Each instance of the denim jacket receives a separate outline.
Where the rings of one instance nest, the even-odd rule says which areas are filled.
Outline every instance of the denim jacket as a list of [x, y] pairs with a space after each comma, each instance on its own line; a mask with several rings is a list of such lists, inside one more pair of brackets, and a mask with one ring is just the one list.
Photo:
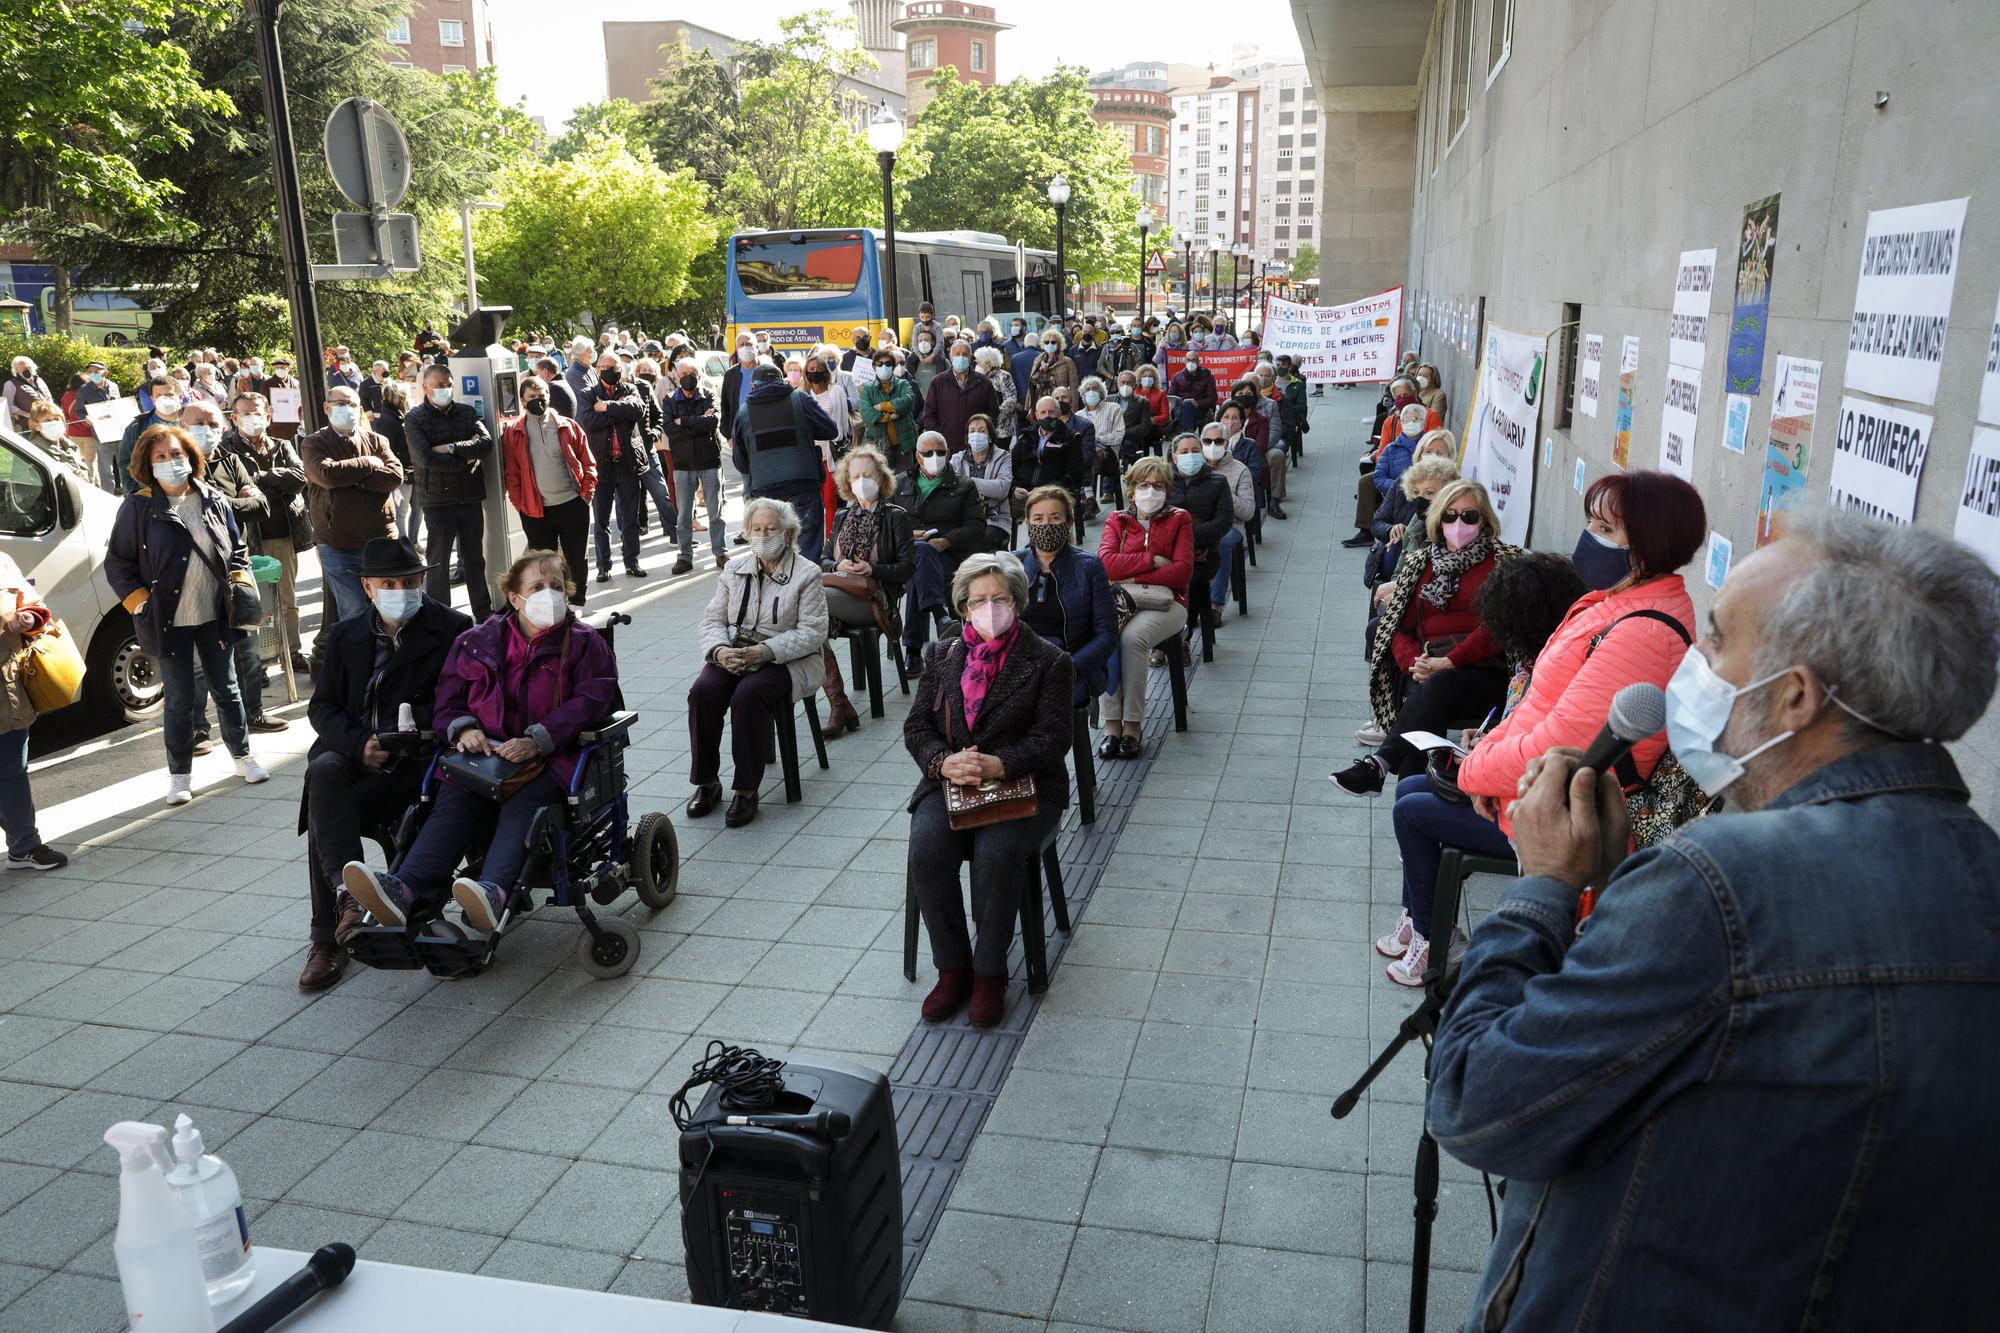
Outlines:
[[2000, 1248], [2000, 1136], [1991, 1131], [2000, 1090], [2000, 838], [1974, 811], [1948, 752], [1933, 743], [1893, 743], [1846, 756], [1805, 777], [1760, 812], [1705, 818], [1625, 860], [1574, 940], [1576, 890], [1548, 877], [1517, 880], [1475, 932], [1436, 1040], [1428, 1117], [1439, 1144], [1461, 1161], [1509, 1179], [1502, 1219], [1467, 1329], [1780, 1330], [1990, 1326], [1997, 1302], [1981, 1256]]

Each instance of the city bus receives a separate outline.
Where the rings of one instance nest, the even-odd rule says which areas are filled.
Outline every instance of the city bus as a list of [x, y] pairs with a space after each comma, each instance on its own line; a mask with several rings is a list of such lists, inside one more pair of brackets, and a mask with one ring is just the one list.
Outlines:
[[[881, 233], [869, 228], [816, 228], [799, 230], [741, 232], [729, 237], [726, 270], [727, 350], [739, 332], [764, 331], [773, 346], [786, 351], [826, 343], [845, 348], [858, 328], [878, 338], [886, 323], [881, 276], [886, 259]], [[1055, 311], [1059, 294], [1053, 252], [1025, 248], [990, 232], [954, 231], [897, 234], [898, 339], [906, 346], [920, 302], [930, 300], [939, 319], [955, 313], [968, 329], [990, 316], [1002, 319], [1021, 312], [1036, 331]]]

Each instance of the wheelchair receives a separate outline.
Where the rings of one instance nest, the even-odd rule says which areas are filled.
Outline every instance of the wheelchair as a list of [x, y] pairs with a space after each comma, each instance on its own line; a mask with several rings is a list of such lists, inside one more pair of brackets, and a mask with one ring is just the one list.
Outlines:
[[[444, 980], [471, 977], [491, 966], [502, 938], [535, 908], [536, 892], [548, 892], [544, 907], [573, 909], [584, 931], [575, 946], [574, 961], [593, 976], [609, 979], [630, 972], [640, 952], [639, 930], [619, 916], [598, 917], [591, 906], [608, 907], [631, 888], [645, 905], [656, 910], [669, 906], [678, 891], [679, 849], [674, 827], [665, 813], [648, 812], [631, 827], [623, 756], [638, 714], [620, 708], [602, 725], [581, 735], [583, 746], [566, 798], [539, 811], [527, 833], [528, 853], [519, 882], [508, 886], [508, 903], [492, 935], [482, 935], [443, 915], [448, 900], [418, 908], [401, 927], [367, 918], [345, 943], [349, 955], [366, 966], [391, 970], [423, 969]], [[439, 738], [432, 731], [379, 734], [378, 739], [391, 753], [429, 754], [419, 799], [400, 818], [366, 835], [381, 845], [394, 871], [433, 808], [441, 780]], [[492, 830], [489, 824], [476, 833], [462, 873], [476, 879]], [[631, 617], [613, 613], [601, 631], [607, 635]]]

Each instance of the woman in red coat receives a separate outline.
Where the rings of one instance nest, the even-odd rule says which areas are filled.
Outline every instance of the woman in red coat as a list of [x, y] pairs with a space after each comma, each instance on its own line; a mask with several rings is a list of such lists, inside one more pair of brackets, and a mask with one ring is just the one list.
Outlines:
[[1135, 758], [1140, 753], [1150, 652], [1185, 628], [1188, 616], [1187, 589], [1194, 570], [1192, 518], [1187, 511], [1167, 505], [1172, 475], [1165, 459], [1151, 455], [1135, 461], [1124, 477], [1128, 507], [1107, 515], [1098, 553], [1109, 580], [1131, 600], [1137, 610], [1122, 627], [1116, 664], [1110, 672], [1110, 688], [1102, 700], [1103, 736], [1097, 753], [1103, 758]]

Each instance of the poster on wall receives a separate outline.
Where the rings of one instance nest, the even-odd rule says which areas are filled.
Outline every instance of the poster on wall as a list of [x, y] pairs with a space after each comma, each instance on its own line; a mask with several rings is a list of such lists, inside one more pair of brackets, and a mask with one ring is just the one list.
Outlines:
[[1915, 502], [1930, 440], [1932, 416], [1843, 395], [1830, 475], [1829, 507], [1835, 510], [1851, 510], [1908, 527], [1913, 522]]
[[1634, 384], [1639, 356], [1639, 339], [1633, 336], [1625, 336], [1622, 341], [1617, 401], [1615, 412], [1612, 456], [1614, 464], [1621, 469], [1629, 468], [1630, 440], [1632, 428]]
[[1533, 498], [1534, 465], [1533, 442], [1538, 431], [1539, 399], [1546, 335], [1521, 333], [1493, 325], [1487, 325], [1464, 457], [1469, 464], [1466, 475], [1483, 482], [1500, 522], [1501, 541], [1526, 546]]
[[1700, 401], [1702, 373], [1697, 367], [1670, 364], [1667, 369], [1660, 442], [1660, 468], [1692, 483], [1695, 437]]
[[1869, 213], [1847, 345], [1846, 388], [1932, 406], [1935, 402], [1968, 199], [1963, 198]]
[[1733, 550], [1731, 541], [1718, 531], [1711, 530], [1708, 541], [1705, 565], [1705, 581], [1710, 588], [1720, 590], [1726, 580], [1732, 561]]
[[1699, 369], [1704, 367], [1706, 331], [1713, 290], [1717, 249], [1682, 252], [1677, 269], [1672, 311], [1669, 328], [1669, 363]]
[[1597, 417], [1603, 349], [1602, 335], [1585, 335], [1584, 339], [1575, 410], [1593, 419]]
[[1978, 421], [2000, 425], [2000, 301], [1996, 301], [1996, 308], [1989, 334], [1989, 343], [1986, 355], [1977, 415]]
[[1965, 481], [1955, 522], [1954, 537], [1981, 554], [1996, 571], [2000, 573], [2000, 430], [1977, 428], [1974, 432]]
[[1778, 356], [1773, 376], [1776, 384], [1759, 503], [1755, 544], [1760, 548], [1781, 536], [1785, 513], [1801, 506], [1804, 500], [1810, 449], [1820, 386], [1821, 362]]
[[1733, 299], [1727, 366], [1727, 391], [1733, 394], [1754, 395], [1760, 392], [1762, 360], [1765, 348], [1777, 238], [1780, 195], [1774, 194], [1744, 208]]
[[1746, 395], [1731, 393], [1726, 396], [1723, 444], [1725, 449], [1740, 455], [1745, 453], [1752, 399]]
[[1262, 346], [1276, 355], [1289, 354], [1296, 358], [1302, 377], [1316, 383], [1352, 384], [1385, 381], [1393, 376], [1402, 334], [1403, 291], [1400, 287], [1342, 305], [1320, 306], [1273, 298], [1267, 304]]

